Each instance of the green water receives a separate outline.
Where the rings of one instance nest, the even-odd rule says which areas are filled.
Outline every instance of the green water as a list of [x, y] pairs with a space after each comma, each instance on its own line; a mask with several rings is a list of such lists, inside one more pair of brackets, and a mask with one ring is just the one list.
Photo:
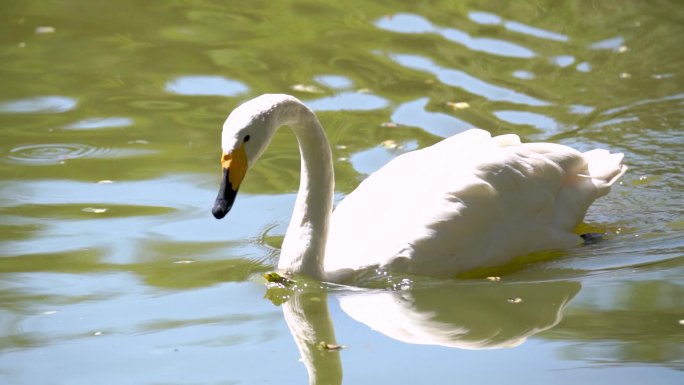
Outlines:
[[[684, 382], [684, 156], [684, 6], [678, 1], [492, 1], [376, 2], [360, 1], [6, 1], [0, 3], [0, 382], [7, 384], [290, 384], [317, 383], [372, 384], [537, 383], [676, 384]], [[219, 223], [209, 213], [219, 184], [220, 128], [228, 112], [242, 101], [269, 91], [295, 94], [317, 112], [334, 149], [337, 199], [351, 191], [365, 176], [398, 155], [474, 126], [498, 133], [515, 132], [525, 140], [550, 140], [585, 150], [602, 146], [624, 153], [630, 169], [610, 195], [596, 202], [585, 220], [592, 228], [609, 234], [603, 243], [548, 255], [471, 278], [440, 281], [417, 277], [370, 277], [371, 285], [391, 289], [367, 290], [312, 284], [297, 293], [266, 288], [260, 274], [274, 268], [298, 184], [299, 162], [294, 136], [283, 129], [243, 184], [233, 212]], [[347, 346], [342, 351], [319, 346], [320, 342]]]

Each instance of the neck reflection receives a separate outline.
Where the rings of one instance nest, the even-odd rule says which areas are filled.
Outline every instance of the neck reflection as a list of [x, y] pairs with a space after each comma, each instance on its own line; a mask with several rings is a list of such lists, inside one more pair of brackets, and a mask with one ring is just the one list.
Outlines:
[[282, 304], [285, 319], [305, 365], [309, 376], [309, 384], [341, 384], [343, 372], [339, 347], [335, 337], [333, 322], [328, 311], [328, 296], [332, 295], [338, 298], [342, 310], [353, 319], [390, 338], [410, 344], [433, 345], [464, 349], [495, 349], [516, 347], [522, 344], [531, 336], [554, 327], [560, 322], [565, 308], [581, 289], [580, 283], [572, 281], [522, 282], [505, 283], [501, 282], [450, 281], [412, 287], [402, 290], [366, 289], [353, 288], [331, 291], [325, 288], [309, 289], [280, 289], [280, 295], [274, 295], [274, 289], [269, 289], [268, 297], [276, 304], [276, 296]]

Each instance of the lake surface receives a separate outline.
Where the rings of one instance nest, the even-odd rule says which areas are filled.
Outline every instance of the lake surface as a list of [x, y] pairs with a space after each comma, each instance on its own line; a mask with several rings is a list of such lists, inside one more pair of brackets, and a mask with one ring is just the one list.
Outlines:
[[[684, 384], [684, 7], [681, 2], [503, 1], [419, 2], [315, 1], [28, 1], [0, 3], [0, 382], [4, 384], [343, 384], [537, 384]], [[242, 101], [266, 92], [292, 93], [316, 110], [334, 149], [337, 200], [354, 189], [364, 177], [401, 153], [425, 146], [474, 126], [499, 134], [515, 132], [525, 140], [560, 142], [584, 151], [599, 146], [624, 153], [630, 169], [610, 195], [596, 202], [585, 219], [586, 229], [608, 233], [604, 241], [593, 245], [531, 256], [505, 267], [447, 280], [379, 275], [368, 278], [367, 289], [305, 282], [296, 291], [267, 287], [261, 274], [273, 270], [298, 187], [299, 159], [294, 135], [283, 129], [244, 182], [234, 210], [220, 223], [210, 213], [220, 178], [220, 129], [227, 114]]]

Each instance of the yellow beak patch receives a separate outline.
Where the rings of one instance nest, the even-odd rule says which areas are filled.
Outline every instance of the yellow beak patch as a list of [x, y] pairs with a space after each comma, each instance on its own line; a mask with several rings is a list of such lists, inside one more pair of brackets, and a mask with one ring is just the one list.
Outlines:
[[229, 153], [223, 153], [221, 159], [222, 168], [228, 170], [228, 181], [232, 190], [237, 191], [244, 177], [247, 170], [247, 156], [244, 147], [244, 143], [238, 148]]

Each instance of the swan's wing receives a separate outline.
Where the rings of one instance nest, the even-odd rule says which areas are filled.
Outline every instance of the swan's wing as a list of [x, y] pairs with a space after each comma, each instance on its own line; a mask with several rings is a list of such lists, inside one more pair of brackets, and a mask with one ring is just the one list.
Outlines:
[[[336, 208], [332, 218], [325, 259], [325, 271], [359, 269], [370, 266], [391, 266], [413, 272], [432, 275], [449, 275], [474, 268], [504, 263], [514, 257], [538, 250], [569, 246], [579, 239], [571, 232], [581, 220], [592, 201], [603, 193], [603, 187], [591, 175], [592, 170], [582, 153], [565, 146], [545, 143], [521, 144], [517, 136], [509, 135], [491, 138], [485, 130], [470, 130], [424, 149], [402, 155], [369, 177]], [[620, 172], [613, 169], [611, 183]]]

